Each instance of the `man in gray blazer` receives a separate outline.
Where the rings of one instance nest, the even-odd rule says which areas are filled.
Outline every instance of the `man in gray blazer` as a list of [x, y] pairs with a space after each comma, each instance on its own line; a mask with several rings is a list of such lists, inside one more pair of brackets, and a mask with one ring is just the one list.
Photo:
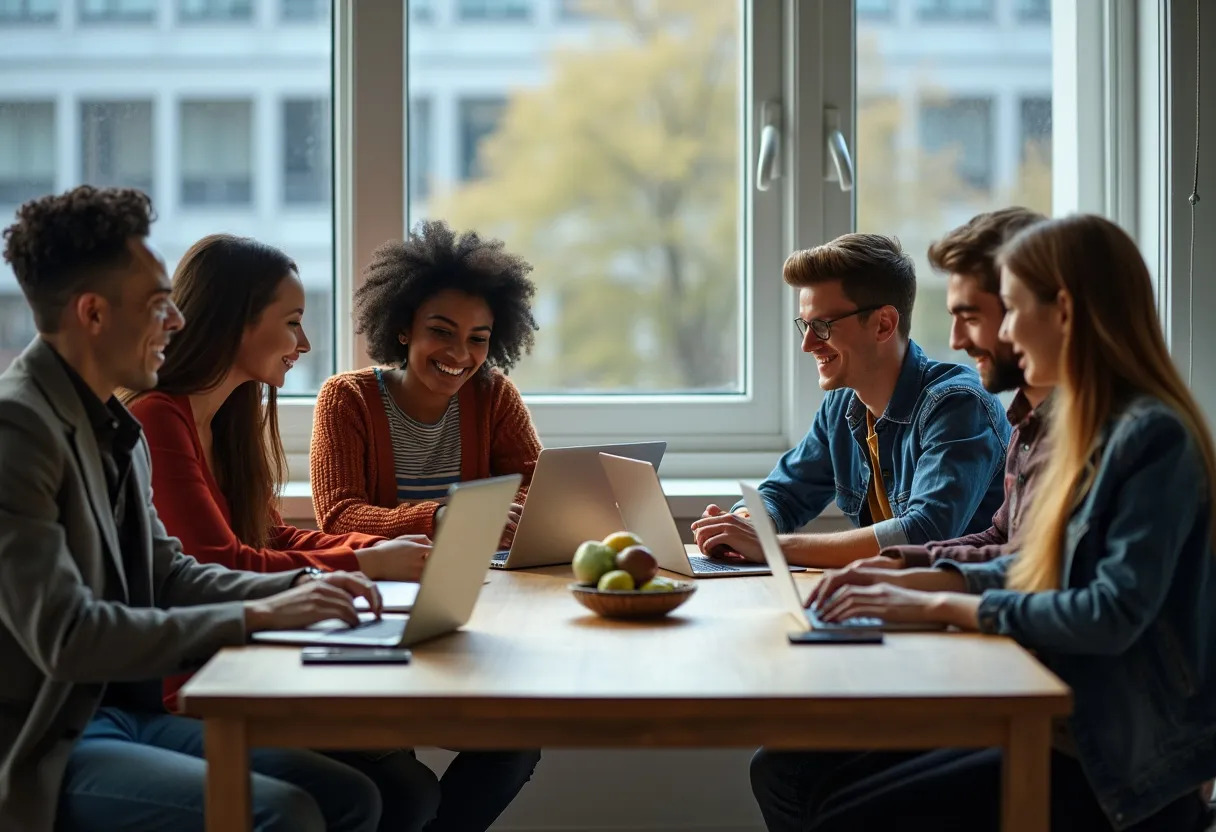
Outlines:
[[[147, 389], [155, 384], [165, 345], [184, 320], [170, 299], [166, 266], [146, 242], [152, 215], [149, 199], [137, 190], [84, 188], [26, 203], [5, 235], [5, 253], [34, 314], [39, 336], [0, 377], [0, 728], [0, 829], [39, 832], [55, 830], [201, 830], [204, 784], [201, 722], [163, 711], [160, 678], [199, 666], [221, 647], [242, 644], [253, 630], [301, 627], [332, 617], [357, 622], [352, 597], [361, 595], [377, 610], [381, 602], [375, 588], [359, 575], [292, 573], [261, 575], [202, 565], [185, 555], [157, 518], [151, 498], [149, 453], [138, 424], [113, 395], [116, 388]], [[374, 783], [353, 769], [311, 751], [259, 748], [252, 753], [255, 824], [262, 830], [375, 830], [381, 801]]]

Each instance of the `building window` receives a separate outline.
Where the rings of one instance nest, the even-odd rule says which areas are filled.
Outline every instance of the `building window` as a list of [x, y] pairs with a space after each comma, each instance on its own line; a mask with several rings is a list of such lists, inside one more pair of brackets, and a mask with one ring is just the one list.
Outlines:
[[433, 0], [407, 0], [408, 4], [409, 18], [410, 22], [425, 23], [433, 22], [434, 18], [434, 9]]
[[409, 101], [408, 144], [408, 196], [411, 202], [425, 200], [430, 196], [432, 110], [430, 98], [411, 97]]
[[1017, 0], [1015, 9], [1018, 19], [1025, 22], [1051, 22], [1051, 0]]
[[81, 181], [98, 187], [117, 186], [133, 187], [151, 193], [153, 178], [152, 102], [148, 101], [127, 102], [82, 102], [81, 107]]
[[1052, 101], [1050, 97], [1032, 97], [1022, 99], [1020, 106], [1020, 128], [1022, 161], [1026, 161], [1032, 158], [1050, 164], [1052, 156]]
[[286, 100], [283, 105], [284, 157], [284, 200], [288, 203], [312, 203], [329, 201], [331, 192], [331, 166], [330, 111], [327, 101], [316, 99], [302, 100]]
[[330, 16], [330, 0], [282, 0], [281, 16], [284, 21], [305, 22], [328, 20]]
[[179, 0], [178, 10], [180, 19], [189, 22], [235, 21], [248, 21], [252, 19], [252, 0]]
[[252, 201], [252, 104], [247, 101], [205, 102], [194, 101], [181, 103], [180, 133], [181, 137], [181, 199], [183, 204], [191, 206], [216, 205], [249, 205]]
[[918, 0], [917, 12], [920, 19], [927, 21], [988, 21], [993, 19], [994, 9], [993, 0]]
[[531, 0], [459, 0], [458, 13], [460, 19], [468, 21], [528, 21], [531, 16]]
[[855, 6], [857, 17], [873, 20], [890, 20], [893, 15], [893, 0], [856, 0]]
[[0, 0], [0, 24], [7, 23], [46, 23], [53, 22], [57, 19], [59, 0]]
[[80, 0], [79, 15], [82, 22], [151, 22], [155, 20], [157, 11], [157, 0]]
[[506, 106], [506, 99], [499, 97], [462, 100], [459, 105], [460, 165], [459, 173], [462, 180], [468, 180], [480, 177], [483, 173], [480, 161], [480, 148], [485, 139], [497, 130]]
[[55, 104], [49, 102], [0, 102], [0, 204], [17, 205], [55, 190], [56, 179], [55, 160]]
[[930, 153], [954, 153], [954, 168], [959, 177], [974, 188], [987, 191], [991, 188], [993, 179], [993, 151], [992, 98], [957, 98], [941, 103], [928, 103], [921, 106], [921, 146]]

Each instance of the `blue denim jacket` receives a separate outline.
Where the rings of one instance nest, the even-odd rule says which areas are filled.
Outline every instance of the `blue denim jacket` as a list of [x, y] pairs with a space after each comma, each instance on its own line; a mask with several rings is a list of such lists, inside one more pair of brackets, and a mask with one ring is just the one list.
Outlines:
[[1194, 439], [1173, 410], [1157, 399], [1140, 397], [1130, 401], [1106, 427], [1099, 451], [1100, 461], [1091, 490], [1072, 516], [1066, 531], [1060, 590], [1028, 594], [1003, 588], [1014, 553], [985, 564], [940, 564], [961, 571], [971, 592], [982, 592], [979, 616], [982, 631], [1007, 635], [1031, 650], [1074, 691], [1074, 711], [1069, 723], [1083, 767], [1104, 811], [1118, 830], [1134, 824], [1216, 775], [1216, 564], [1211, 544], [1212, 502], [1203, 461]]
[[[893, 394], [883, 415], [876, 422], [883, 481], [894, 518], [872, 525], [880, 547], [950, 539], [986, 529], [1004, 498], [1003, 471], [1010, 426], [1000, 402], [982, 388], [978, 375], [968, 367], [930, 360], [915, 343], [911, 341]], [[817, 517], [834, 497], [842, 512], [858, 527], [870, 522], [867, 498], [871, 479], [865, 406], [849, 388], [829, 391], [802, 443], [785, 454], [758, 489], [779, 531], [789, 533]]]

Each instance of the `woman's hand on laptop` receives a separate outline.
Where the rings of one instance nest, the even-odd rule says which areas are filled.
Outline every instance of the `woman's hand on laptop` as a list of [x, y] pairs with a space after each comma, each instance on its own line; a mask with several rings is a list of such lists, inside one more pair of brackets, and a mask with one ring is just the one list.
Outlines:
[[887, 568], [875, 568], [869, 565], [865, 559], [854, 563], [843, 569], [826, 571], [804, 605], [808, 607], [814, 606], [821, 616], [828, 601], [848, 587], [867, 587], [881, 584], [925, 592], [963, 592], [966, 588], [965, 581], [957, 571], [941, 569], [910, 569], [898, 571]]
[[849, 584], [842, 587], [826, 598], [818, 610], [819, 617], [825, 622], [834, 623], [856, 618], [877, 618], [892, 624], [909, 623], [917, 624], [928, 623], [952, 625], [964, 630], [977, 630], [980, 597], [959, 592], [916, 590], [888, 583], [875, 583], [868, 585]]
[[362, 572], [374, 580], [418, 581], [426, 559], [433, 548], [430, 539], [423, 535], [405, 535], [400, 537], [386, 540], [369, 547], [355, 551]]
[[756, 533], [748, 518], [739, 514], [726, 512], [712, 504], [706, 510], [702, 517], [692, 524], [694, 539], [701, 552], [714, 557], [722, 557], [725, 549], [751, 562], [764, 563], [765, 559]]
[[523, 505], [518, 503], [513, 502], [509, 507], [507, 521], [500, 542], [500, 548], [509, 549], [513, 541], [523, 510]]
[[269, 597], [245, 602], [244, 607], [246, 632], [285, 629], [297, 629], [330, 619], [339, 619], [353, 627], [360, 622], [353, 602], [355, 597], [365, 597], [371, 610], [379, 617], [382, 607], [381, 595], [373, 582], [360, 575], [343, 572], [330, 572], [302, 582], [291, 589]]

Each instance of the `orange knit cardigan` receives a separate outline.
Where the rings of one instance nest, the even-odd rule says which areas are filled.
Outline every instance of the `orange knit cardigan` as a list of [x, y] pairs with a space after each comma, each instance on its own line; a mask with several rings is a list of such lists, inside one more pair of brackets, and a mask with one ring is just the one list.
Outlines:
[[[317, 524], [329, 534], [360, 532], [388, 537], [406, 534], [435, 534], [436, 501], [399, 505], [389, 424], [374, 369], [368, 368], [331, 377], [321, 389], [315, 408], [310, 457], [311, 487]], [[460, 389], [461, 481], [518, 473], [524, 478], [516, 501], [524, 502], [541, 445], [519, 391], [505, 375], [495, 369], [489, 379], [473, 378]]]

